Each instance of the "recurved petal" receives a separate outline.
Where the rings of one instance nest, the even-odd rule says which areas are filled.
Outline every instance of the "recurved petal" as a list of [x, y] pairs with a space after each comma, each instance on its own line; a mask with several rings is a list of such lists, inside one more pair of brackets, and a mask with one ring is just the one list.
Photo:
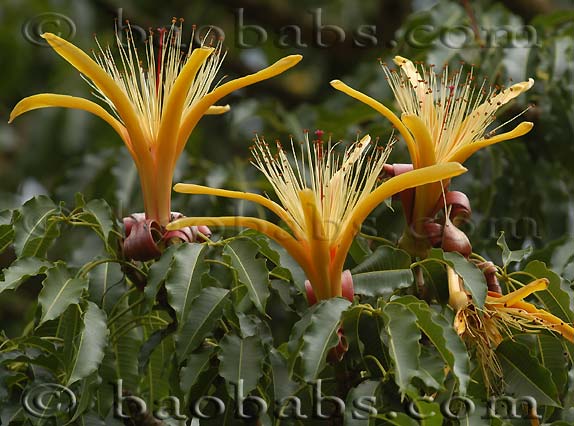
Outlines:
[[510, 293], [500, 297], [493, 302], [499, 304], [504, 304], [509, 307], [512, 307], [516, 302], [521, 301], [528, 296], [533, 293], [537, 291], [545, 290], [548, 285], [548, 281], [545, 277], [534, 281]]
[[391, 196], [407, 189], [430, 183], [452, 178], [461, 174], [468, 170], [459, 163], [448, 162], [410, 171], [393, 177], [382, 184], [355, 206], [355, 207], [349, 216], [341, 226], [341, 231], [338, 241], [338, 247], [337, 254], [331, 263], [342, 268], [344, 261], [355, 235], [359, 232], [361, 225], [367, 217], [378, 205]]
[[419, 164], [416, 165], [416, 168], [426, 167], [437, 163], [434, 144], [429, 130], [421, 118], [415, 115], [409, 114], [403, 114], [401, 118], [403, 122], [413, 135], [418, 147], [418, 156]]
[[287, 232], [278, 226], [270, 222], [258, 218], [238, 216], [226, 216], [222, 217], [187, 217], [178, 219], [166, 225], [166, 229], [169, 231], [180, 229], [189, 226], [197, 226], [202, 225], [216, 227], [245, 227], [259, 231], [275, 241], [287, 250], [287, 251], [300, 265], [304, 270], [308, 271], [312, 266], [311, 262], [306, 252], [298, 241]]
[[526, 134], [533, 128], [533, 123], [529, 122], [522, 122], [511, 131], [497, 135], [487, 139], [484, 139], [471, 143], [460, 148], [451, 155], [448, 161], [463, 163], [473, 154], [477, 151], [485, 147], [507, 140], [517, 138]]
[[414, 64], [408, 59], [398, 55], [393, 58], [393, 62], [402, 69], [402, 70], [407, 76], [414, 84], [419, 78], [419, 73], [416, 68]]
[[183, 117], [181, 122], [177, 145], [177, 152], [181, 152], [192, 130], [200, 119], [212, 105], [231, 92], [255, 83], [271, 78], [280, 74], [294, 66], [302, 59], [302, 55], [289, 55], [279, 60], [270, 66], [253, 74], [248, 75], [228, 82], [218, 87], [206, 95], [193, 106]]
[[374, 109], [390, 121], [399, 131], [405, 140], [413, 164], [417, 167], [419, 161], [418, 156], [418, 152], [416, 144], [411, 134], [401, 120], [388, 108], [379, 102], [359, 91], [352, 88], [339, 80], [332, 80], [330, 83], [332, 87], [360, 101]]
[[357, 205], [353, 211], [351, 219], [355, 226], [359, 226], [366, 218], [381, 202], [395, 194], [407, 189], [451, 178], [462, 174], [468, 170], [460, 164], [455, 162], [450, 162], [413, 170], [391, 178], [383, 183]]
[[412, 87], [416, 94], [418, 100], [420, 101], [426, 98], [432, 98], [434, 95], [428, 91], [428, 83], [423, 80], [419, 72], [413, 62], [406, 58], [399, 56], [394, 56], [393, 61], [396, 65], [400, 67], [401, 71], [406, 75]]
[[173, 89], [170, 91], [169, 96], [165, 103], [161, 116], [161, 122], [157, 138], [157, 153], [163, 157], [167, 157], [166, 161], [177, 161], [174, 154], [176, 149], [174, 142], [176, 140], [188, 92], [194, 81], [201, 66], [213, 52], [215, 48], [207, 47], [195, 48], [185, 64], [174, 83]]
[[[131, 137], [131, 141], [144, 142], [145, 140], [140, 128], [138, 119], [130, 101], [113, 79], [89, 56], [82, 50], [65, 40], [51, 33], [44, 33], [42, 36], [56, 52], [77, 69], [81, 73], [91, 80], [114, 105], [125, 125]], [[141, 158], [145, 158], [148, 147], [140, 146], [138, 142], [133, 149], [140, 154]]]
[[256, 203], [265, 207], [274, 213], [284, 221], [291, 229], [297, 235], [297, 228], [284, 209], [280, 205], [269, 199], [258, 194], [251, 193], [247, 192], [226, 190], [193, 184], [178, 183], [174, 187], [175, 192], [199, 195], [212, 195], [235, 199], [242, 199]]
[[499, 109], [502, 106], [518, 96], [532, 87], [534, 83], [533, 79], [529, 77], [529, 80], [517, 83], [504, 90], [479, 106], [477, 108], [473, 114], [477, 114], [478, 116], [482, 116], [486, 112]]
[[19, 116], [29, 111], [42, 108], [57, 107], [72, 108], [87, 111], [99, 117], [108, 123], [120, 136], [130, 151], [132, 150], [130, 139], [124, 126], [101, 106], [93, 102], [83, 98], [66, 95], [45, 93], [31, 96], [23, 99], [15, 106], [10, 115], [9, 123]]
[[277, 61], [272, 65], [257, 72], [228, 82], [220, 86], [205, 97], [217, 98], [212, 104], [217, 100], [230, 93], [241, 88], [270, 78], [278, 75], [291, 68], [302, 60], [302, 55], [289, 55]]
[[205, 115], [218, 115], [223, 114], [229, 111], [230, 109], [230, 105], [226, 104], [228, 105], [220, 106], [210, 106], [206, 112]]

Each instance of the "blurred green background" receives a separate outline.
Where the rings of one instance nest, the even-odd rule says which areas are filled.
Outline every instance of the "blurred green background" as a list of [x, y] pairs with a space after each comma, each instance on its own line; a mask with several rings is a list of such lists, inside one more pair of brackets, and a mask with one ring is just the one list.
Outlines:
[[[387, 140], [392, 132], [388, 122], [370, 109], [328, 86], [331, 79], [338, 78], [396, 109], [377, 58], [390, 62], [395, 54], [430, 63], [475, 63], [478, 75], [487, 76], [493, 85], [534, 77], [535, 87], [499, 113], [499, 124], [532, 105], [520, 119], [535, 121], [535, 130], [524, 137], [479, 152], [466, 164], [471, 171], [452, 184], [469, 195], [475, 213], [466, 228], [477, 252], [493, 257], [496, 238], [503, 229], [512, 248], [530, 244], [540, 248], [573, 233], [574, 155], [574, 15], [572, 1], [549, 0], [463, 1], [399, 0], [265, 2], [256, 0], [196, 1], [169, 1], [55, 0], [33, 1], [1, 0], [0, 13], [0, 209], [17, 207], [34, 195], [45, 194], [72, 205], [75, 192], [83, 192], [87, 199], [104, 198], [117, 209], [118, 217], [143, 210], [135, 169], [118, 136], [103, 121], [82, 111], [53, 109], [31, 112], [7, 125], [10, 109], [24, 96], [47, 92], [93, 97], [78, 72], [38, 38], [38, 32], [53, 31], [87, 51], [95, 47], [94, 34], [103, 45], [113, 41], [114, 25], [129, 19], [132, 25], [145, 29], [169, 25], [172, 16], [185, 18], [184, 30], [188, 36], [194, 23], [203, 33], [210, 24], [218, 27], [212, 32], [225, 35], [226, 58], [220, 76], [231, 78], [251, 73], [286, 55], [300, 52], [305, 57], [298, 66], [278, 77], [236, 92], [223, 100], [233, 107], [227, 115], [204, 117], [195, 130], [180, 161], [174, 181], [194, 182], [232, 189], [263, 191], [268, 188], [250, 162], [248, 149], [255, 132], [271, 140], [302, 139], [303, 129], [323, 129], [335, 140], [354, 141], [358, 132]], [[264, 215], [249, 203], [173, 194], [173, 209], [194, 216], [221, 214]], [[403, 225], [397, 202], [395, 212], [382, 208], [366, 224], [365, 231], [397, 240]], [[408, 158], [403, 143], [397, 143], [390, 162], [406, 162]], [[91, 241], [72, 237], [69, 248], [89, 247]], [[0, 267], [10, 262], [10, 253], [4, 253]]]

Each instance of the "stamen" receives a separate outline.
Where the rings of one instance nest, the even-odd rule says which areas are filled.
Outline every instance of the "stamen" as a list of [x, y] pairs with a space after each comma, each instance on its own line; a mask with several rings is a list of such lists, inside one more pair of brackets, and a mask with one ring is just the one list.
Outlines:
[[[179, 73], [191, 56], [195, 29], [192, 25], [192, 38], [187, 53], [182, 53], [182, 19], [173, 18], [170, 28], [159, 28], [155, 31], [150, 30], [148, 38], [145, 42], [145, 58], [140, 58], [130, 24], [126, 20], [125, 45], [116, 24], [117, 63], [109, 46], [103, 47], [96, 41], [99, 52], [94, 54], [95, 61], [106, 71], [128, 98], [136, 112], [149, 149], [155, 144], [161, 121], [165, 102], [169, 97]], [[218, 42], [216, 50], [200, 67], [191, 86], [186, 95], [183, 114], [187, 113], [194, 104], [220, 83], [215, 84], [215, 78], [225, 57], [225, 53], [221, 54], [221, 43]], [[122, 121], [115, 106], [92, 82], [87, 81], [94, 91], [95, 96], [107, 103], [115, 117]], [[154, 46], [154, 37], [158, 37], [158, 44]]]
[[161, 80], [162, 74], [163, 51], [164, 47], [164, 37], [167, 30], [163, 28], [157, 28], [159, 35], [159, 43], [157, 59], [156, 74], [156, 93], [159, 94], [159, 88]]

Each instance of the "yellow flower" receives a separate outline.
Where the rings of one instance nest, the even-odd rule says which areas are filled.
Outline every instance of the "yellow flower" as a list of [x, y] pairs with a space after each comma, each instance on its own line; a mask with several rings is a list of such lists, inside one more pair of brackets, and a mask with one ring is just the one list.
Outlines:
[[[330, 82], [333, 87], [368, 105], [390, 120], [405, 139], [414, 169], [447, 162], [456, 162], [463, 163], [474, 153], [484, 147], [506, 140], [519, 137], [529, 132], [534, 125], [529, 122], [522, 122], [511, 131], [497, 135], [494, 134], [497, 129], [487, 132], [487, 128], [495, 119], [495, 113], [500, 107], [532, 87], [534, 81], [530, 79], [503, 90], [488, 88], [484, 82], [477, 87], [474, 82], [475, 78], [472, 69], [463, 77], [463, 67], [450, 75], [447, 67], [438, 75], [432, 66], [427, 69], [415, 66], [409, 59], [397, 56], [393, 59], [399, 70], [392, 70], [383, 64], [383, 68], [402, 113], [400, 118], [389, 109], [377, 101], [337, 80]], [[435, 210], [442, 193], [441, 183], [434, 183], [416, 189], [411, 212], [405, 212], [409, 225], [414, 224], [418, 235], [423, 234], [423, 224]], [[442, 181], [444, 189], [448, 186], [449, 180]]]
[[[20, 101], [12, 111], [9, 122], [27, 111], [48, 107], [61, 107], [81, 109], [90, 112], [106, 121], [120, 136], [128, 149], [137, 167], [144, 198], [146, 217], [157, 221], [164, 226], [171, 220], [171, 194], [173, 173], [176, 163], [192, 131], [203, 115], [224, 113], [229, 110], [229, 106], [213, 106], [223, 97], [233, 91], [280, 74], [302, 60], [300, 55], [287, 56], [261, 71], [214, 87], [214, 80], [224, 58], [219, 45], [215, 47], [203, 46], [182, 51], [182, 25], [173, 20], [170, 29], [150, 33], [144, 55], [137, 50], [130, 29], [127, 33], [127, 48], [116, 33], [119, 58], [114, 58], [110, 48], [103, 48], [98, 44], [99, 50], [94, 59], [75, 46], [53, 34], [47, 33], [42, 35], [54, 50], [78, 70], [94, 90], [95, 95], [111, 109], [112, 114], [98, 104], [83, 98], [56, 94], [41, 94], [28, 97]], [[157, 37], [158, 49], [153, 47]]]
[[530, 333], [545, 330], [561, 335], [569, 341], [574, 343], [574, 328], [559, 318], [523, 300], [533, 293], [547, 289], [548, 280], [544, 278], [536, 280], [508, 294], [504, 295], [489, 291], [482, 309], [473, 304], [462, 287], [461, 279], [452, 268], [448, 268], [449, 298], [449, 304], [456, 312], [454, 324], [455, 331], [470, 345], [476, 348], [478, 359], [484, 374], [488, 387], [493, 387], [490, 380], [502, 378], [502, 372], [494, 351], [506, 336], [512, 339], [512, 329], [517, 331]]
[[[277, 143], [278, 153], [273, 154], [264, 140], [257, 138], [253, 148], [254, 164], [266, 177], [277, 194], [280, 204], [257, 194], [209, 188], [190, 184], [176, 184], [175, 191], [192, 194], [205, 194], [249, 200], [265, 207], [278, 216], [289, 227], [290, 233], [270, 222], [252, 217], [209, 217], [183, 218], [168, 225], [169, 230], [202, 223], [209, 226], [240, 226], [255, 229], [265, 234], [282, 245], [304, 270], [312, 286], [317, 301], [342, 295], [341, 276], [345, 259], [354, 237], [371, 211], [387, 198], [407, 188], [459, 175], [467, 170], [457, 163], [447, 163], [410, 172], [390, 179], [378, 186], [378, 179], [391, 149], [374, 146], [368, 135], [347, 149], [343, 155], [338, 155], [333, 144], [321, 140], [310, 143], [307, 133], [301, 147], [301, 160], [292, 165], [281, 145]], [[295, 148], [290, 149], [295, 157]]]

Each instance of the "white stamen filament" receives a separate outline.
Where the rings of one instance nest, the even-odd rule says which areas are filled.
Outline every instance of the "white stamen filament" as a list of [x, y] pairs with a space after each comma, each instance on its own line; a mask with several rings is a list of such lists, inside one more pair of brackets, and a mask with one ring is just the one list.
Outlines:
[[[421, 118], [429, 131], [435, 146], [435, 154], [438, 162], [447, 160], [449, 154], [461, 147], [472, 143], [484, 138], [488, 127], [496, 119], [495, 114], [500, 107], [530, 88], [533, 84], [533, 80], [516, 84], [506, 89], [496, 87], [487, 89], [485, 78], [480, 85], [475, 85], [475, 78], [471, 67], [463, 81], [464, 66], [450, 75], [447, 65], [439, 75], [434, 70], [433, 64], [427, 68], [415, 65], [410, 61], [401, 57], [395, 57], [394, 61], [399, 66], [399, 70], [389, 69], [384, 63], [382, 66], [392, 90], [403, 113], [415, 115]], [[498, 127], [490, 132], [497, 131]]]
[[257, 136], [252, 151], [253, 159], [252, 164], [264, 174], [272, 186], [282, 204], [301, 234], [305, 234], [305, 220], [304, 211], [298, 193], [307, 187], [313, 191], [327, 240], [334, 241], [341, 230], [341, 225], [359, 202], [370, 194], [376, 185], [392, 147], [392, 142], [384, 148], [372, 143], [368, 135], [345, 150], [343, 154], [338, 154], [335, 150], [337, 144], [332, 144], [330, 139], [326, 142], [321, 140], [310, 142], [308, 132], [301, 144], [300, 162], [296, 160], [295, 149], [291, 140], [295, 166], [293, 167], [280, 143], [276, 142], [278, 152], [274, 156], [265, 140]]
[[[146, 43], [144, 63], [140, 57], [129, 22], [125, 34], [125, 45], [117, 31], [115, 36], [119, 54], [119, 61], [115, 59], [110, 47], [102, 47], [96, 39], [99, 52], [94, 54], [95, 60], [114, 80], [131, 102], [140, 120], [140, 125], [148, 144], [154, 144], [159, 131], [164, 106], [173, 88], [178, 75], [189, 59], [193, 50], [194, 33], [192, 35], [187, 52], [182, 52], [182, 20], [177, 24], [174, 18], [170, 29], [151, 31]], [[221, 51], [221, 43], [217, 42], [215, 50], [201, 66], [186, 96], [183, 115], [199, 100], [214, 88], [213, 83], [225, 56]], [[117, 118], [122, 121], [114, 104], [88, 79], [83, 77], [93, 89], [96, 97], [107, 103]], [[155, 51], [154, 42], [157, 38], [161, 47], [160, 52]]]

